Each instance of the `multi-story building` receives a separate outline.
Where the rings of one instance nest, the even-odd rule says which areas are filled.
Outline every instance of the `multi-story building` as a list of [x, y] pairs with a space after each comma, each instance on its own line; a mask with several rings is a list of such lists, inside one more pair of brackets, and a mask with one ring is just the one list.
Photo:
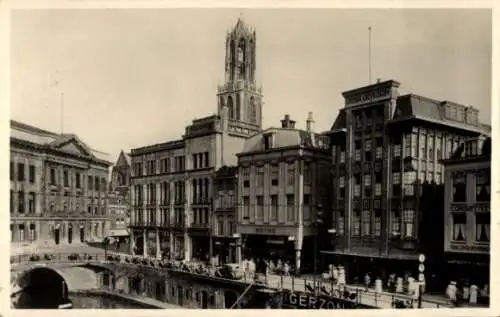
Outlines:
[[417, 272], [421, 233], [426, 232], [419, 227], [422, 214], [419, 208], [422, 184], [426, 182], [444, 183], [444, 167], [439, 160], [449, 157], [466, 138], [489, 133], [489, 128], [480, 123], [477, 109], [447, 101], [439, 101], [413, 94], [400, 96], [398, 92], [399, 82], [389, 80], [344, 92], [345, 105], [340, 111], [331, 129], [333, 189], [332, 194], [334, 215], [332, 225], [336, 232], [332, 238], [334, 249], [326, 252], [334, 255], [330, 261], [347, 266], [348, 278], [361, 278], [367, 272], [380, 276], [393, 272], [409, 271], [416, 278]]
[[106, 212], [106, 195], [108, 183], [108, 171], [110, 164], [106, 154], [92, 149], [73, 134], [58, 134], [15, 121], [11, 121], [10, 132], [10, 222], [11, 242], [15, 245], [35, 245], [76, 243], [102, 239], [109, 225], [109, 218]]
[[238, 221], [237, 232], [242, 236], [243, 254], [245, 258], [281, 260], [287, 261], [299, 271], [302, 265], [301, 260], [310, 267], [311, 261], [314, 257], [314, 239], [318, 235], [315, 219], [317, 209], [331, 206], [328, 201], [330, 180], [329, 176], [331, 161], [328, 136], [314, 132], [312, 116], [310, 113], [307, 123], [307, 130], [295, 129], [295, 123], [287, 114], [281, 122], [281, 128], [269, 128], [248, 139], [242, 152], [238, 154]]
[[124, 241], [128, 238], [129, 234], [128, 230], [130, 214], [130, 200], [129, 193], [131, 169], [130, 158], [124, 151], [121, 151], [116, 163], [112, 168], [111, 175], [111, 180], [108, 195], [108, 211], [110, 219], [110, 229], [107, 234], [108, 237], [112, 237], [120, 241]]
[[444, 248], [448, 264], [445, 270], [448, 274], [448, 280], [459, 281], [465, 277], [469, 279], [470, 285], [474, 284], [481, 287], [489, 282], [490, 229], [491, 221], [490, 205], [491, 195], [491, 138], [481, 138], [477, 139], [467, 139], [454, 153], [451, 157], [442, 161], [445, 167], [444, 228]]
[[212, 234], [212, 239], [214, 251], [213, 254], [218, 256], [219, 263], [232, 263], [236, 262], [236, 244], [239, 240], [237, 235], [236, 228], [237, 191], [237, 167], [233, 166], [222, 166], [215, 174], [213, 179], [214, 199], [213, 209], [214, 213], [213, 217]]
[[261, 90], [255, 84], [256, 54], [256, 31], [250, 30], [240, 18], [232, 31], [226, 36], [226, 83], [217, 89], [218, 111], [216, 115], [194, 120], [186, 129], [185, 134], [181, 139], [131, 150], [132, 171], [131, 194], [133, 210], [131, 224], [135, 252], [159, 257], [166, 252], [171, 257], [181, 257], [188, 260], [193, 256], [198, 257], [205, 256], [210, 250], [209, 239], [212, 221], [212, 184], [215, 171], [225, 165], [236, 165], [236, 153], [242, 150], [245, 139], [261, 130], [262, 99]]

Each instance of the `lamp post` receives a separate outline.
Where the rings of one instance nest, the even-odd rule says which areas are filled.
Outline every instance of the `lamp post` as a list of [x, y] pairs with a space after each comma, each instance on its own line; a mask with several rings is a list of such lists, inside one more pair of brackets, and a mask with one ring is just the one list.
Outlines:
[[318, 204], [316, 208], [316, 215], [314, 225], [315, 232], [314, 237], [314, 248], [313, 253], [314, 251], [313, 264], [314, 268], [313, 269], [313, 274], [314, 278], [313, 278], [315, 294], [316, 293], [318, 289], [316, 280], [317, 270], [317, 263], [318, 243], [318, 239], [319, 227], [323, 222], [323, 214], [322, 205]]

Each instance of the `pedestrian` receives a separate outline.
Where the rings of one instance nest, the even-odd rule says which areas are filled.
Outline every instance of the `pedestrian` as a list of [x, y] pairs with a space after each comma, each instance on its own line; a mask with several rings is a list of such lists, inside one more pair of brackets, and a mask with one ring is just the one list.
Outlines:
[[478, 286], [474, 284], [470, 286], [470, 290], [469, 301], [470, 304], [477, 304]]
[[283, 274], [286, 276], [290, 276], [289, 269], [289, 263], [287, 262], [285, 262], [283, 269]]
[[464, 301], [468, 301], [469, 299], [470, 291], [468, 283], [464, 283], [462, 293], [463, 295], [463, 299]]
[[371, 279], [369, 273], [366, 273], [364, 277], [365, 291], [368, 291], [369, 290], [370, 282], [371, 284]]
[[457, 292], [456, 283], [455, 281], [451, 281], [447, 289], [447, 294], [452, 304], [456, 305], [457, 297]]

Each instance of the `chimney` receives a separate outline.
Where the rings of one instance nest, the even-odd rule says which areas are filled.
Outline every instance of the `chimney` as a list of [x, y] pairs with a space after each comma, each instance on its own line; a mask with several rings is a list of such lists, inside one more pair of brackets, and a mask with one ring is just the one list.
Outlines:
[[306, 128], [307, 132], [314, 132], [314, 124], [315, 122], [313, 118], [313, 113], [311, 112], [309, 112], [308, 115], [306, 122]]
[[379, 83], [382, 81], [381, 78], [377, 78], [376, 82]]
[[285, 118], [281, 120], [282, 126], [282, 128], [287, 128], [291, 129], [295, 128], [295, 121], [290, 119], [290, 115], [288, 114], [287, 114], [283, 117]]

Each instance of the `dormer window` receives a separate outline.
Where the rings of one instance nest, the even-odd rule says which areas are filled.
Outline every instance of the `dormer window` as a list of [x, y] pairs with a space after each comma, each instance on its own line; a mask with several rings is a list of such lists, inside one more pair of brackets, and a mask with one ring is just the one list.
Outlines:
[[265, 135], [264, 136], [264, 150], [268, 150], [273, 148], [274, 146], [274, 133], [270, 133]]

